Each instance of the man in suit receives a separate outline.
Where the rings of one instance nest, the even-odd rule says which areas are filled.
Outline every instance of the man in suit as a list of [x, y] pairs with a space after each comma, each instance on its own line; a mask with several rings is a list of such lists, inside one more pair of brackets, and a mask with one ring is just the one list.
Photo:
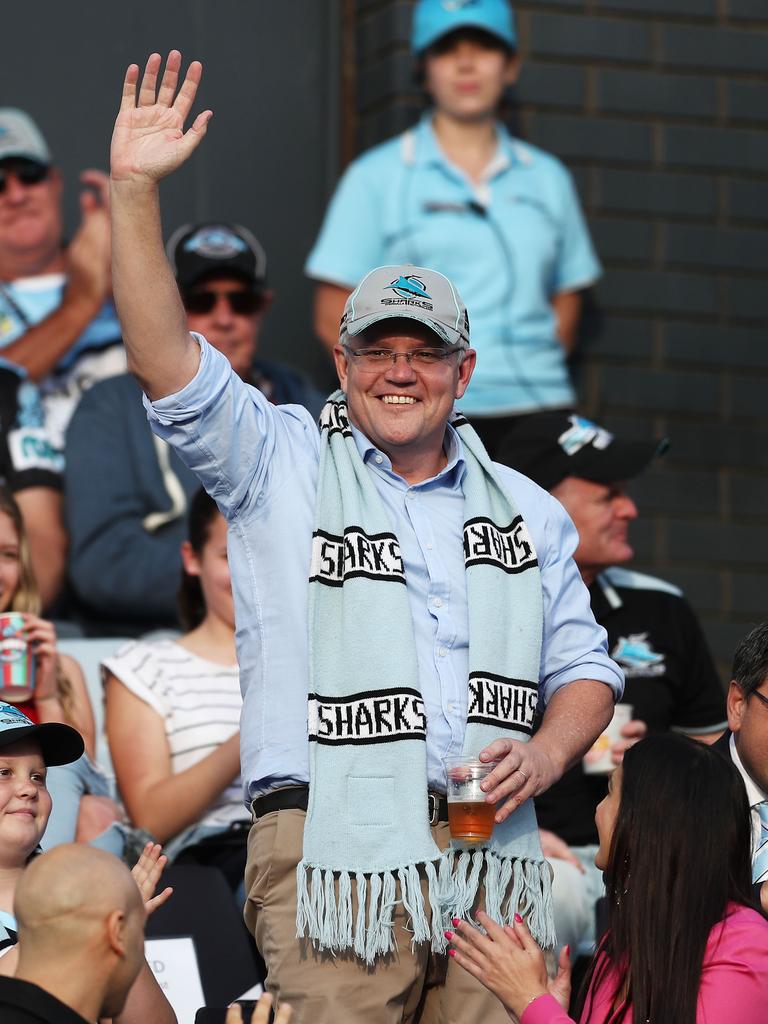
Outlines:
[[725, 757], [730, 757], [744, 780], [751, 809], [753, 837], [753, 878], [755, 898], [768, 916], [768, 622], [764, 622], [751, 631], [737, 646], [734, 655], [732, 676], [727, 695], [727, 714], [729, 728], [717, 742], [716, 747]]

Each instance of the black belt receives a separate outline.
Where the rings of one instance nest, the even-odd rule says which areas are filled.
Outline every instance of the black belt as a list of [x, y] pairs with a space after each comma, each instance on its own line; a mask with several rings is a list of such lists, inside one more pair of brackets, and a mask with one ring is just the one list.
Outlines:
[[[252, 801], [251, 808], [254, 820], [259, 818], [271, 812], [286, 809], [297, 809], [306, 811], [308, 806], [309, 786], [303, 785], [280, 788]], [[448, 803], [445, 795], [428, 791], [428, 813], [430, 825], [448, 821]]]

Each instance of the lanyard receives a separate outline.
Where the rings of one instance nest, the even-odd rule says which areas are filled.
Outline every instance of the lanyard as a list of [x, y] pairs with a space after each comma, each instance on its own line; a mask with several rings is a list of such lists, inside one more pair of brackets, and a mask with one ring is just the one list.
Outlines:
[[25, 330], [29, 329], [32, 325], [30, 319], [14, 298], [6, 284], [0, 281], [0, 294], [17, 318], [21, 323]]

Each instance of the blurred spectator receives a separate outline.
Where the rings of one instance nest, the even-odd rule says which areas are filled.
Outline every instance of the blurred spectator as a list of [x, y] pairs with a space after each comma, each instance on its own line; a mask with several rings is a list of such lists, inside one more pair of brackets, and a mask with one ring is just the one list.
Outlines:
[[[305, 270], [316, 281], [315, 330], [330, 351], [337, 342], [343, 304], [355, 283], [375, 266], [408, 263], [437, 269], [453, 280], [467, 304], [478, 365], [461, 406], [493, 456], [500, 438], [517, 415], [541, 408], [569, 408], [575, 403], [565, 359], [575, 342], [582, 301], [579, 292], [597, 280], [600, 272], [571, 178], [557, 158], [513, 137], [497, 118], [505, 89], [517, 80], [521, 66], [513, 14], [506, 0], [486, 0], [449, 4], [436, 0], [420, 0], [415, 9], [411, 42], [420, 80], [433, 105], [416, 127], [364, 154], [347, 169], [335, 193]], [[421, 281], [407, 278], [392, 282], [393, 312], [401, 301], [430, 302]]]
[[60, 591], [65, 568], [67, 540], [62, 517], [63, 457], [55, 448], [47, 428], [38, 390], [22, 371], [0, 359], [0, 486], [13, 495], [23, 519], [32, 567], [38, 584], [42, 608], [48, 608]]
[[234, 891], [243, 883], [249, 820], [243, 803], [239, 756], [239, 721], [242, 702], [235, 646], [234, 611], [227, 555], [227, 525], [212, 499], [200, 489], [191, 503], [188, 540], [183, 547], [184, 571], [179, 599], [186, 632], [179, 640], [133, 641], [104, 662], [106, 685], [106, 725], [119, 787], [132, 821], [165, 844], [169, 859], [220, 867]]
[[768, 623], [762, 623], [741, 640], [735, 651], [732, 676], [727, 696], [728, 730], [715, 745], [718, 750], [733, 761], [745, 784], [750, 807], [753, 839], [752, 856], [754, 898], [768, 916], [768, 684]]
[[91, 169], [81, 174], [81, 223], [71, 242], [64, 248], [62, 208], [63, 181], [40, 130], [25, 112], [12, 108], [0, 108], [0, 348], [5, 359], [25, 368], [30, 378], [41, 386], [48, 424], [56, 445], [62, 449], [65, 427], [80, 396], [94, 381], [125, 371], [125, 356], [120, 337], [120, 329], [111, 299], [110, 242], [107, 175]]
[[35, 661], [34, 691], [31, 697], [19, 705], [20, 709], [36, 723], [66, 723], [75, 728], [84, 740], [85, 752], [76, 762], [51, 770], [47, 784], [56, 801], [57, 809], [49, 825], [46, 847], [75, 840], [90, 841], [116, 854], [122, 854], [124, 834], [122, 827], [116, 823], [120, 816], [119, 810], [109, 797], [109, 782], [94, 760], [96, 743], [94, 717], [82, 670], [73, 658], [57, 653], [55, 626], [39, 616], [41, 603], [30, 561], [29, 547], [19, 509], [12, 497], [0, 489], [0, 612], [20, 612], [25, 620], [27, 641], [33, 645]]
[[116, 1017], [122, 1012], [128, 993], [144, 964], [144, 929], [146, 914], [138, 889], [127, 868], [118, 859], [90, 848], [67, 845], [36, 859], [24, 872], [18, 884], [14, 903], [19, 932], [19, 962], [14, 978], [0, 978], [0, 1016], [5, 1024], [83, 1024], [105, 1017]]
[[[543, 413], [526, 418], [508, 435], [499, 453], [499, 460], [519, 470], [550, 491], [566, 508], [580, 536], [574, 557], [589, 592], [595, 618], [607, 631], [610, 656], [622, 667], [626, 680], [623, 702], [633, 707], [633, 720], [623, 727], [623, 739], [612, 751], [617, 765], [626, 747], [648, 732], [678, 731], [709, 743], [715, 740], [726, 726], [723, 690], [698, 620], [679, 589], [666, 581], [621, 568], [635, 554], [628, 540], [628, 527], [638, 514], [635, 504], [625, 491], [624, 482], [642, 473], [657, 453], [666, 450], [667, 442], [623, 440], [582, 417]], [[580, 763], [569, 770], [552, 788], [535, 799], [544, 850], [553, 863], [556, 926], [561, 944], [592, 940], [594, 933], [594, 902], [603, 892], [602, 873], [593, 866], [598, 834], [593, 813], [607, 791], [607, 776], [585, 774]]]
[[[157, 626], [177, 626], [176, 591], [181, 564], [179, 550], [185, 536], [188, 501], [200, 483], [165, 443], [151, 433], [142, 403], [140, 385], [127, 373], [93, 387], [80, 404], [67, 435], [66, 509], [71, 541], [69, 570], [73, 586], [82, 604], [80, 611], [90, 631], [135, 635]], [[301, 404], [317, 415], [323, 398], [303, 376], [283, 365], [256, 358], [263, 318], [274, 297], [266, 282], [266, 255], [257, 240], [245, 228], [224, 224], [206, 224], [178, 229], [168, 243], [168, 251], [186, 307], [188, 328], [201, 333], [228, 357], [236, 372], [277, 404]]]

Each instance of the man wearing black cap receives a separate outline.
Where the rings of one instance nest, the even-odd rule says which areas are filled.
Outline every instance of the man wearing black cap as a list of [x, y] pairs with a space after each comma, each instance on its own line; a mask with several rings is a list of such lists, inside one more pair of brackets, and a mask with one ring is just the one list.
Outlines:
[[[79, 612], [90, 630], [136, 634], [156, 626], [176, 626], [176, 595], [181, 567], [180, 546], [186, 535], [187, 503], [200, 484], [167, 445], [151, 433], [141, 401], [141, 390], [132, 376], [125, 373], [92, 387], [82, 400], [67, 433], [66, 511], [70, 534], [70, 578], [81, 604]], [[286, 366], [256, 358], [263, 318], [274, 297], [266, 278], [266, 254], [257, 239], [243, 226], [220, 223], [181, 226], [170, 238], [167, 249], [184, 304], [189, 329], [203, 334], [226, 356], [235, 372], [277, 404], [301, 404], [317, 415], [322, 397], [304, 377]]]
[[[663, 580], [621, 568], [634, 554], [628, 539], [629, 524], [639, 515], [633, 499], [625, 492], [625, 482], [641, 474], [656, 455], [664, 453], [669, 442], [623, 440], [580, 416], [546, 412], [524, 420], [507, 436], [498, 460], [519, 470], [551, 492], [562, 503], [575, 525], [580, 538], [574, 557], [590, 595], [594, 617], [607, 631], [609, 652], [625, 673], [624, 703], [633, 707], [632, 720], [622, 728], [623, 739], [613, 747], [613, 762], [619, 764], [625, 748], [649, 732], [676, 730], [710, 743], [726, 728], [724, 694], [697, 618], [678, 588]], [[602, 893], [602, 878], [592, 862], [598, 844], [593, 812], [607, 789], [607, 775], [585, 774], [580, 763], [535, 802], [544, 847], [555, 867], [554, 889], [556, 922], [560, 944], [590, 941], [594, 927], [594, 901]]]

